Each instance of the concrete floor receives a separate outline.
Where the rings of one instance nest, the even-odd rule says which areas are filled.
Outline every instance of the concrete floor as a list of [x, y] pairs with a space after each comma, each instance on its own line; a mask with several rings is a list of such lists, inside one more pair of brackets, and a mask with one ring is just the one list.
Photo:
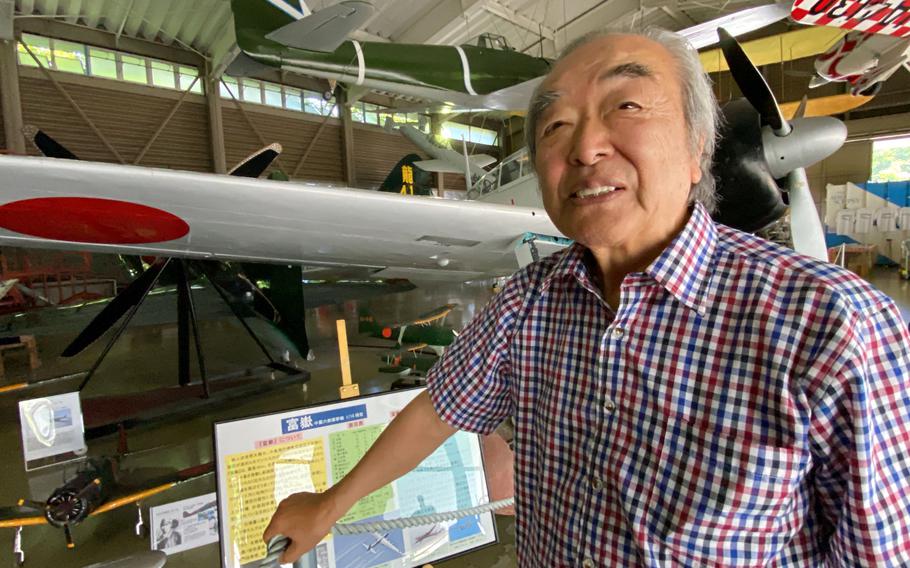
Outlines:
[[[424, 286], [411, 291], [309, 310], [307, 325], [316, 360], [301, 363], [312, 375], [305, 390], [296, 384], [253, 399], [235, 402], [201, 416], [131, 431], [129, 466], [183, 467], [211, 460], [211, 425], [213, 421], [263, 413], [336, 399], [340, 378], [335, 340], [335, 319], [345, 318], [351, 345], [367, 344], [369, 340], [356, 334], [358, 309], [362, 306], [370, 308], [379, 321], [403, 321], [447, 302], [460, 305], [447, 320], [458, 329], [471, 319], [490, 297], [488, 286], [437, 286]], [[28, 527], [22, 535], [29, 566], [79, 567], [149, 549], [148, 539], [133, 536], [136, 508], [129, 506], [88, 520], [74, 529], [75, 550], [65, 550], [62, 531], [48, 527]], [[174, 325], [155, 323], [129, 331], [110, 355], [85, 393], [89, 395], [138, 390], [138, 386], [163, 386], [175, 382]], [[59, 484], [73, 468], [54, 467], [27, 474], [23, 470], [16, 403], [20, 396], [0, 394], [0, 420], [8, 426], [0, 431], [0, 505], [13, 504], [19, 497], [44, 498], [31, 492], [29, 488]], [[224, 372], [262, 363], [262, 356], [240, 328], [224, 313], [215, 308], [209, 310], [203, 328], [206, 358], [212, 372]], [[497, 519], [501, 544], [443, 563], [436, 566], [508, 568], [514, 566], [514, 525], [510, 516]], [[61, 361], [53, 356], [72, 333], [47, 331], [43, 342], [39, 337], [42, 354], [42, 376], [75, 371], [90, 365], [101, 347], [97, 345], [74, 361]], [[379, 350], [352, 346], [351, 353], [353, 374], [364, 393], [385, 391], [395, 376], [378, 374]], [[910, 282], [899, 279], [895, 269], [875, 269], [869, 281], [895, 299], [910, 322]], [[142, 502], [143, 509], [214, 491], [213, 476], [185, 484]], [[217, 543], [169, 557], [168, 568], [219, 566]], [[12, 566], [13, 529], [0, 529], [0, 566]], [[116, 438], [110, 437], [89, 442], [90, 455], [110, 455], [116, 451]], [[264, 326], [256, 326], [275, 350], [287, 348], [285, 339]], [[72, 391], [77, 383], [66, 380], [38, 392], [45, 394]], [[8, 357], [6, 383], [16, 382], [17, 358]], [[23, 357], [17, 364], [20, 375], [25, 367]]]
[[[471, 286], [434, 286], [363, 300], [354, 300], [307, 310], [307, 329], [316, 360], [298, 362], [312, 374], [306, 389], [295, 384], [252, 399], [232, 402], [205, 414], [132, 430], [129, 435], [130, 454], [125, 462], [129, 468], [166, 467], [177, 469], [212, 460], [211, 434], [213, 421], [254, 415], [337, 399], [340, 376], [335, 330], [335, 319], [346, 319], [353, 375], [364, 394], [385, 391], [397, 376], [378, 373], [383, 349], [352, 346], [384, 344], [357, 334], [358, 309], [368, 307], [380, 322], [406, 321], [444, 303], [459, 304], [446, 320], [458, 330], [484, 305], [491, 295], [489, 286]], [[62, 531], [45, 526], [27, 527], [22, 533], [28, 566], [79, 567], [149, 549], [149, 539], [135, 537], [136, 507], [131, 505], [87, 520], [73, 529], [76, 549], [66, 550]], [[130, 328], [112, 350], [85, 391], [84, 396], [128, 392], [176, 383], [175, 325], [138, 317], [138, 325]], [[0, 420], [9, 427], [0, 430], [0, 498], [0, 505], [11, 505], [21, 497], [44, 500], [50, 488], [61, 485], [65, 475], [72, 475], [76, 466], [56, 466], [24, 473], [16, 403], [21, 399], [72, 391], [78, 386], [79, 377], [39, 388], [26, 395], [0, 394]], [[205, 357], [210, 376], [260, 365], [265, 358], [237, 323], [204, 290], [194, 293], [200, 306]], [[32, 380], [87, 370], [104, 347], [100, 341], [71, 361], [55, 357], [93, 313], [48, 323], [49, 315], [19, 326], [15, 333], [28, 333], [28, 327], [36, 329], [42, 365]], [[511, 516], [497, 519], [501, 544], [436, 565], [467, 567], [514, 567], [514, 527]], [[213, 475], [184, 484], [141, 502], [148, 523], [147, 508], [214, 491]], [[219, 566], [219, 550], [216, 543], [169, 557], [168, 568]], [[14, 383], [27, 378], [26, 356], [13, 354], [6, 356], [7, 374], [0, 385]], [[285, 338], [265, 324], [254, 326], [275, 353], [292, 348]], [[0, 566], [12, 566], [13, 529], [1, 529], [0, 534]], [[116, 435], [89, 441], [89, 455], [110, 455], [116, 452]], [[171, 310], [161, 302], [153, 309]]]

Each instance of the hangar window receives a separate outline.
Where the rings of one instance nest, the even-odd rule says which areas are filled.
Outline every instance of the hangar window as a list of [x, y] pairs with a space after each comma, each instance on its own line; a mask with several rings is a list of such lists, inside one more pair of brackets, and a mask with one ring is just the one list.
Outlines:
[[496, 131], [453, 122], [447, 122], [443, 124], [442, 133], [444, 137], [454, 140], [463, 140], [477, 144], [489, 145], [491, 146], [497, 144], [497, 133]]
[[904, 181], [910, 180], [910, 137], [903, 137], [899, 138], [881, 139], [873, 141], [872, 152], [872, 172], [870, 181], [875, 182]]
[[116, 54], [112, 51], [91, 47], [89, 64], [90, 74], [94, 76], [112, 79], [118, 79]]
[[[192, 84], [191, 92], [201, 94], [203, 90], [201, 81], [192, 82], [199, 76], [196, 68], [68, 41], [29, 34], [22, 34], [21, 41], [17, 44], [18, 60], [21, 66], [38, 67], [37, 58], [41, 65], [48, 69], [59, 71], [125, 81], [163, 88], [185, 90]], [[35, 57], [29, 54], [29, 49]]]

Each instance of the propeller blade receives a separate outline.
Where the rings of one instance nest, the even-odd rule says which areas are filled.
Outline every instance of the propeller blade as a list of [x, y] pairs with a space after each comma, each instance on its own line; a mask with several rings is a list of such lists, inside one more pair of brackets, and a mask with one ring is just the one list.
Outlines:
[[763, 77], [752, 63], [742, 48], [732, 35], [722, 28], [718, 28], [718, 34], [721, 39], [720, 44], [731, 73], [736, 83], [745, 97], [759, 113], [763, 124], [770, 125], [777, 136], [786, 136], [789, 132], [789, 126], [782, 114], [775, 98]]
[[75, 545], [72, 536], [69, 524], [64, 524], [63, 529], [66, 542], [67, 549], [74, 549]]
[[71, 357], [80, 353], [109, 329], [131, 308], [143, 299], [155, 284], [168, 262], [168, 258], [157, 261], [110, 302], [63, 351], [62, 356]]
[[257, 178], [263, 173], [280, 154], [282, 150], [282, 146], [277, 143], [273, 143], [255, 152], [236, 165], [228, 174], [232, 176]]
[[807, 107], [808, 101], [808, 96], [804, 95], [801, 100], [796, 110], [793, 118], [804, 118]]
[[48, 157], [63, 159], [78, 160], [78, 157], [71, 152], [66, 148], [41, 130], [37, 129], [29, 136], [37, 149], [44, 155]]
[[828, 261], [827, 247], [825, 243], [824, 230], [811, 194], [805, 170], [801, 168], [797, 168], [788, 174], [789, 198], [791, 222], [791, 232], [794, 248], [798, 252], [817, 258], [824, 261]]

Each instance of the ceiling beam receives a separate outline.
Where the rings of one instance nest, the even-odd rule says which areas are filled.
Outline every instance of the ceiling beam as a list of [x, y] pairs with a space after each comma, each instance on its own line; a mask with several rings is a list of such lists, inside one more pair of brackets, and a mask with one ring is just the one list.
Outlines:
[[694, 25], [698, 23], [693, 19], [679, 10], [672, 6], [664, 5], [660, 7], [662, 11], [673, 19], [678, 25], [680, 30]]
[[[566, 40], [570, 41], [587, 33], [604, 27], [604, 22], [609, 22], [611, 26], [618, 26], [628, 22], [639, 10], [642, 5], [640, 0], [607, 0], [600, 3], [580, 14], [562, 26], [559, 31], [565, 31]], [[561, 42], [557, 42], [560, 49], [564, 46]]]
[[418, 43], [441, 44], [449, 43], [447, 38], [456, 36], [464, 26], [466, 20], [470, 20], [473, 14], [483, 11], [482, 0], [441, 0], [429, 10], [408, 25], [404, 32], [391, 38], [397, 43]]
[[485, 0], [483, 4], [483, 9], [494, 15], [510, 22], [524, 29], [532, 32], [536, 35], [551, 40], [555, 39], [555, 30], [537, 21], [527, 17], [501, 4], [495, 0]]
[[185, 49], [179, 49], [153, 42], [122, 36], [117, 44], [113, 33], [98, 29], [91, 29], [54, 20], [31, 18], [15, 19], [15, 30], [17, 34], [22, 32], [88, 44], [109, 49], [118, 49], [139, 55], [192, 66], [200, 66], [204, 60], [198, 55]]

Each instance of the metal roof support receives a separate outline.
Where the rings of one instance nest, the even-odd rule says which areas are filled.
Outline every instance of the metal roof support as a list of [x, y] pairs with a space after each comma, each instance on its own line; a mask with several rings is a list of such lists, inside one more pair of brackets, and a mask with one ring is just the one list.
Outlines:
[[199, 80], [198, 74], [183, 92], [181, 96], [175, 103], [170, 111], [139, 153], [133, 163], [133, 165], [138, 165], [144, 157], [147, 152], [160, 135], [180, 107], [191, 90]]
[[[228, 85], [222, 82], [220, 83], [223, 84], [245, 121], [253, 132], [257, 137], [263, 147], [269, 144], [262, 135], [248, 115], [242, 104], [236, 97]], [[279, 166], [281, 170], [286, 171], [286, 170], [279, 158], [275, 158], [275, 163]]]
[[35, 55], [26, 43], [20, 42], [23, 47], [33, 59], [47, 78], [61, 94], [111, 153], [116, 158], [120, 164], [126, 164], [126, 162], [117, 150], [113, 147], [109, 141], [63, 87], [59, 83], [53, 75]]
[[501, 4], [495, 0], [486, 0], [483, 4], [483, 9], [493, 15], [508, 21], [524, 29], [551, 41], [555, 40], [555, 31], [542, 23], [527, 17]]
[[123, 18], [115, 35], [115, 45], [119, 45], [119, 40], [123, 32], [133, 6], [135, 0], [131, 0], [127, 7], [124, 14]]
[[16, 48], [16, 41], [0, 41], [0, 99], [2, 107], [5, 140], [8, 151], [15, 154], [25, 154], [25, 140], [22, 132], [23, 122], [19, 84]]
[[[325, 128], [331, 116], [331, 111], [324, 118], [313, 137], [302, 154], [290, 176], [292, 178], [296, 177], [297, 174], [309, 155]], [[337, 107], [337, 98], [335, 104]]]
[[205, 80], [204, 87], [207, 105], [212, 156], [212, 160], [215, 173], [227, 174], [226, 157], [226, 152], [220, 91], [219, 87], [220, 75], [214, 77], [210, 72], [210, 67], [208, 63], [205, 68]]
[[347, 185], [354, 188], [356, 182], [356, 174], [354, 160], [354, 141], [352, 121], [350, 108], [347, 102], [347, 94], [343, 87], [338, 86], [335, 91], [336, 103], [339, 108], [339, 115], [341, 120], [342, 156], [344, 171], [344, 178]]

